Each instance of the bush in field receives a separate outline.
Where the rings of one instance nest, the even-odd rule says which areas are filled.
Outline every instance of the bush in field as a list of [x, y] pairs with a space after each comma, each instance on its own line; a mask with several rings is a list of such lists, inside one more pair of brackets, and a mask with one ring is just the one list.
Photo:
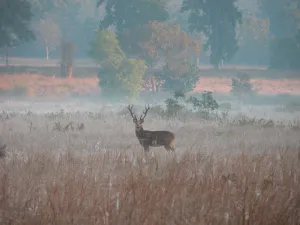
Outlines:
[[192, 91], [195, 87], [197, 82], [199, 79], [199, 71], [196, 65], [195, 64], [183, 63], [181, 67], [182, 71], [177, 68], [175, 70], [171, 70], [167, 65], [163, 67], [163, 69], [160, 73], [160, 79], [165, 81], [163, 85], [163, 88], [167, 91], [181, 91], [185, 93]]
[[145, 62], [139, 59], [127, 59], [125, 54], [120, 47], [118, 40], [116, 36], [113, 32], [104, 30], [106, 31], [96, 31], [94, 40], [91, 43], [91, 47], [89, 53], [90, 57], [94, 59], [98, 63], [102, 66], [98, 74], [99, 80], [99, 84], [101, 87], [101, 92], [105, 97], [115, 98], [119, 99], [125, 95], [130, 96], [128, 97], [132, 98], [136, 97], [139, 93], [142, 86], [143, 78], [145, 72], [147, 68]]
[[254, 94], [255, 92], [253, 88], [253, 86], [250, 81], [250, 77], [245, 73], [239, 73], [236, 78], [232, 78], [232, 86], [231, 93], [235, 96], [236, 96], [241, 100], [244, 96], [248, 96]]
[[215, 110], [219, 108], [219, 105], [212, 95], [212, 92], [206, 92], [202, 93], [201, 99], [195, 98], [197, 97], [192, 96], [187, 99], [186, 98], [185, 94], [182, 92], [178, 91], [174, 93], [173, 98], [169, 98], [165, 101], [166, 105], [166, 110], [165, 114], [167, 118], [173, 117], [177, 115], [181, 112], [184, 111], [188, 111], [196, 113], [205, 119], [212, 119], [214, 114]]

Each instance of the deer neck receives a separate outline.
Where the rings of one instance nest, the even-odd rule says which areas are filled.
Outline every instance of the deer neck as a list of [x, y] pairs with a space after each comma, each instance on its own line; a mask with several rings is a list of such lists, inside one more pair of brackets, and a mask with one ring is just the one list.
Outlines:
[[136, 127], [135, 131], [137, 136], [142, 136], [144, 132], [143, 127], [139, 127], [139, 128]]

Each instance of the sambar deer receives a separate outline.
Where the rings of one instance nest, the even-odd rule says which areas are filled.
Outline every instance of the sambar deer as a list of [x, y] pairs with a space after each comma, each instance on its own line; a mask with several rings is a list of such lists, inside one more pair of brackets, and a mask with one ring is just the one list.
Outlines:
[[136, 116], [132, 111], [133, 106], [128, 105], [128, 109], [132, 117], [135, 124], [135, 132], [140, 144], [143, 146], [145, 152], [149, 152], [149, 147], [157, 147], [164, 146], [167, 151], [175, 151], [174, 144], [175, 136], [172, 132], [166, 131], [154, 131], [144, 130], [143, 127], [144, 120], [150, 107], [145, 107], [145, 111], [143, 111], [143, 114], [138, 120]]

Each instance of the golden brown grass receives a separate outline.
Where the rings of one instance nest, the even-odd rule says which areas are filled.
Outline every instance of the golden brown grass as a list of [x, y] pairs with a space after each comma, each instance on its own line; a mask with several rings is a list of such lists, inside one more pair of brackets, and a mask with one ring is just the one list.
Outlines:
[[[252, 83], [255, 90], [260, 94], [267, 94], [274, 95], [281, 94], [300, 95], [300, 79], [293, 78], [283, 79], [273, 79], [259, 78], [250, 79]], [[220, 93], [224, 94], [230, 92], [231, 88], [231, 78], [226, 77], [226, 78], [203, 77], [200, 78], [194, 91], [196, 92], [211, 91], [216, 93]]]
[[99, 89], [98, 84], [98, 77], [76, 78], [59, 78], [51, 77], [35, 74], [20, 74], [18, 75], [1, 75], [0, 85], [0, 89], [8, 91], [13, 90], [17, 87], [24, 87], [26, 90], [28, 96], [46, 96], [50, 97], [54, 96], [67, 96], [76, 94], [77, 95], [81, 95], [95, 92]]
[[[27, 91], [26, 95], [40, 97], [40, 96], [55, 97], [59, 96], [82, 95], [98, 92], [99, 91], [98, 80], [97, 76], [75, 77], [71, 79], [39, 75], [40, 74], [13, 74], [15, 75], [5, 74], [1, 75], [0, 84], [0, 90], [13, 93], [21, 87]], [[292, 78], [282, 79], [254, 78], [250, 80], [259, 94], [269, 94], [273, 95], [282, 94], [300, 95], [300, 79]], [[231, 77], [205, 77], [201, 76], [194, 90], [196, 92], [211, 91], [222, 94], [227, 93], [231, 90]]]
[[[176, 155], [169, 154], [162, 148], [152, 148], [149, 157], [144, 155], [134, 133], [134, 126], [129, 115], [121, 117], [117, 113], [103, 112], [97, 113], [49, 113], [45, 115], [38, 115], [27, 113], [22, 115], [2, 113], [0, 126], [1, 138], [7, 146], [7, 156], [0, 160], [0, 216], [1, 224], [112, 224], [238, 224], [279, 225], [299, 224], [300, 220], [300, 164], [298, 156], [299, 131], [288, 128], [279, 127], [265, 128], [257, 126], [249, 126], [219, 125], [214, 122], [208, 122], [198, 119], [191, 120], [184, 123], [180, 121], [164, 121], [149, 115], [144, 125], [148, 129], [170, 129], [176, 134]], [[84, 129], [56, 130], [54, 124], [59, 122], [63, 127], [71, 122], [85, 124]]]

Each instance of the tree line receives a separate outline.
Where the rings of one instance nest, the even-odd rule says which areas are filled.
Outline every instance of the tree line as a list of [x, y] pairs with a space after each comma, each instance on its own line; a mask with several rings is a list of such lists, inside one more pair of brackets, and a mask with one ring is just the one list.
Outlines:
[[[136, 95], [141, 88], [145, 87], [145, 77], [147, 87], [154, 91], [161, 89], [190, 91], [198, 79], [197, 63], [206, 58], [217, 69], [221, 68], [223, 63], [236, 62], [242, 57], [245, 63], [252, 60], [257, 64], [262, 60], [261, 56], [265, 55], [271, 68], [285, 68], [292, 69], [300, 67], [300, 34], [299, 30], [300, 8], [299, 0], [257, 0], [252, 2], [256, 9], [251, 11], [247, 11], [238, 6], [237, 0], [173, 0], [169, 1], [163, 0], [55, 0], [51, 1], [37, 0], [2, 0], [0, 12], [0, 28], [1, 32], [0, 45], [7, 56], [12, 48], [20, 49], [25, 46], [35, 46], [37, 42], [42, 47], [46, 59], [53, 55], [57, 56], [60, 50], [64, 49], [71, 54], [75, 51], [69, 43], [75, 44], [78, 57], [86, 54], [101, 65], [99, 76], [102, 87], [106, 86], [109, 95], [127, 92], [132, 96]], [[69, 44], [63, 48], [62, 43]], [[113, 87], [123, 87], [117, 89]]]

